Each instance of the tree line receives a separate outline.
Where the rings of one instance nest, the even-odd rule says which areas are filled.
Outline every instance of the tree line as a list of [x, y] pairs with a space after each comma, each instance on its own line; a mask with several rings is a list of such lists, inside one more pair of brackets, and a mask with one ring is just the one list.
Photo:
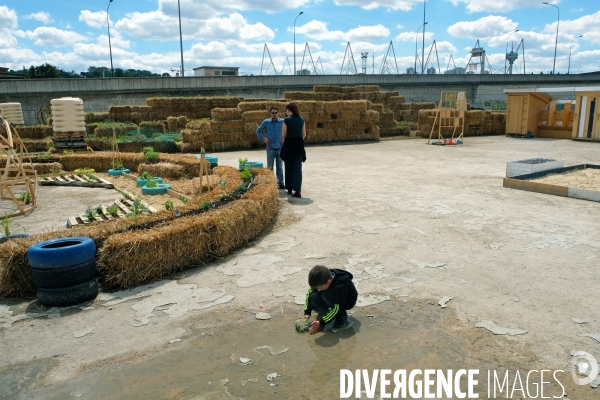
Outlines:
[[[37, 66], [31, 66], [27, 69], [24, 65], [21, 70], [11, 70], [8, 72], [26, 75], [28, 79], [51, 78], [96, 78], [109, 77], [113, 76], [110, 68], [90, 66], [87, 70], [80, 73], [75, 72], [74, 70], [69, 72], [47, 63]], [[114, 68], [114, 77], [157, 77], [161, 76], [166, 77], [170, 76], [167, 72], [160, 74], [145, 70]]]

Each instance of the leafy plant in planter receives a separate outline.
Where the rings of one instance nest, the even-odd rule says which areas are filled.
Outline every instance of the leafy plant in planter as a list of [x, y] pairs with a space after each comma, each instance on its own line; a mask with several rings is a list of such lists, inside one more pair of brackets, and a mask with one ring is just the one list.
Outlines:
[[[231, 195], [226, 191], [222, 194], [217, 195], [217, 198], [221, 200], [228, 198]], [[224, 189], [227, 185], [227, 181], [223, 179], [218, 182]]]
[[118, 215], [118, 209], [119, 209], [117, 205], [114, 204], [108, 207], [107, 207], [106, 211], [111, 215], [114, 217], [117, 217]]
[[123, 163], [120, 161], [112, 161], [111, 164], [113, 168], [113, 169], [118, 170], [123, 170], [124, 168]]
[[95, 210], [96, 214], [100, 215], [103, 214], [103, 210], [101, 205], [97, 205], [99, 206], [96, 206]]
[[143, 148], [143, 153], [145, 157], [147, 162], [150, 163], [154, 161], [159, 158], [160, 154], [153, 149], [154, 148], [149, 146]]
[[36, 157], [40, 160], [47, 160], [51, 158], [50, 154], [48, 153], [44, 153], [40, 154]]
[[235, 189], [237, 191], [242, 192], [246, 192], [247, 190], [247, 186], [244, 184], [242, 183], [238, 185]]
[[95, 221], [97, 216], [95, 210], [90, 207], [88, 207], [84, 213], [84, 216], [91, 222]]
[[174, 204], [172, 200], [166, 200], [164, 204], [166, 210], [169, 211], [173, 212], [174, 210]]
[[251, 178], [252, 176], [252, 171], [244, 165], [244, 166], [241, 172], [240, 171], [240, 176], [243, 180], [247, 180]]
[[152, 179], [148, 180], [145, 186], [149, 188], [156, 188], [158, 184], [156, 180]]
[[143, 212], [148, 211], [148, 209], [143, 203], [140, 197], [136, 197], [133, 201], [132, 206], [129, 207], [130, 213], [127, 214], [127, 218], [128, 217], [133, 219], [135, 224], [137, 225], [137, 222], [139, 217]]
[[152, 179], [152, 175], [149, 172], [145, 171], [141, 173], [140, 178], [144, 180], [148, 181]]
[[28, 204], [31, 202], [32, 198], [32, 196], [30, 192], [23, 192], [19, 195], [18, 199], [26, 204]]
[[204, 202], [200, 203], [199, 208], [201, 210], [205, 210], [205, 211], [211, 208], [211, 203], [207, 201], [202, 201]]

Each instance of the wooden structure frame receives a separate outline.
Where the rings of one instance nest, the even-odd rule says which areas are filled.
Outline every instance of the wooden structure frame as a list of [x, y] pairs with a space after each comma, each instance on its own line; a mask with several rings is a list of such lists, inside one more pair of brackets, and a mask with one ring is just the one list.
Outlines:
[[[462, 91], [442, 91], [440, 94], [440, 100], [438, 108], [436, 111], [435, 117], [427, 144], [429, 145], [436, 127], [438, 132], [438, 140], [444, 140], [443, 133], [444, 128], [453, 128], [453, 132], [451, 138], [452, 140], [457, 139], [464, 141], [465, 121], [467, 107], [466, 96], [466, 92]], [[456, 136], [457, 130], [460, 127], [460, 132], [458, 136]]]
[[504, 90], [508, 98], [506, 125], [506, 135], [525, 135], [529, 133], [533, 136], [545, 138], [558, 138], [593, 141], [600, 140], [600, 87], [549, 87], [551, 88], [509, 89]]
[[[4, 155], [5, 166], [0, 169], [0, 198], [4, 200], [8, 199], [13, 201], [17, 208], [16, 212], [6, 215], [9, 217], [13, 217], [26, 214], [34, 210], [37, 206], [37, 172], [31, 167], [25, 170], [24, 163], [24, 157], [29, 157], [26, 149], [16, 131], [13, 131], [5, 116], [0, 115], [0, 121], [3, 125], [7, 136], [0, 135], [0, 157]], [[19, 187], [24, 187], [24, 191], [21, 191], [21, 196], [17, 197], [15, 193]]]

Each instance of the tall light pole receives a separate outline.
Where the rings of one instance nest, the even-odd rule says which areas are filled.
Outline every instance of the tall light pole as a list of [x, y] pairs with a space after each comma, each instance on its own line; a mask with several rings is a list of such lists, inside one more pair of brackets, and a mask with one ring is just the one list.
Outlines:
[[570, 66], [571, 56], [571, 52], [573, 41], [574, 41], [579, 38], [583, 37], [583, 35], [580, 35], [580, 36], [573, 38], [570, 45], [569, 59], [568, 66], [568, 75], [570, 72]]
[[182, 37], [181, 17], [180, 4], [180, 0], [178, 0], [178, 5], [179, 21], [180, 39], [180, 43], [181, 63], [181, 77], [184, 77], [184, 65], [183, 56]]
[[293, 33], [294, 41], [294, 50], [293, 48], [294, 54], [294, 75], [296, 75], [296, 61], [295, 40], [295, 29], [296, 21], [299, 16], [303, 14], [303, 12], [300, 12], [296, 17], [294, 21], [294, 25], [293, 29], [294, 35]]
[[560, 15], [560, 11], [559, 7], [553, 4], [549, 4], [548, 2], [544, 2], [541, 4], [549, 5], [555, 7], [556, 7], [558, 13], [557, 24], [556, 36], [555, 45], [554, 59], [553, 68], [553, 75], [555, 72], [555, 68], [557, 49], [557, 43], [559, 27]]
[[422, 66], [421, 71], [422, 69], [422, 74], [424, 74], [424, 53], [425, 33], [425, 25], [427, 24], [426, 19], [426, 13], [425, 15], [426, 9], [426, 0], [424, 0], [424, 5], [423, 24], [423, 31], [422, 50], [422, 55], [421, 62]]
[[110, 33], [109, 16], [109, 9], [110, 5], [113, 1], [114, 0], [109, 0], [109, 2], [107, 8], [107, 24], [109, 43], [109, 49], [111, 65], [111, 76], [114, 76], [113, 62], [112, 58], [111, 39]]
[[[417, 49], [418, 43], [418, 34], [419, 30], [427, 24], [428, 24], [428, 22], [424, 22], [418, 29], [416, 33], [415, 48], [415, 61], [414, 70], [414, 74], [417, 74], [417, 70], [416, 69], [417, 65], [416, 62], [418, 55], [418, 47]], [[423, 71], [422, 72], [423, 74]]]
[[509, 39], [512, 34], [521, 31], [518, 29], [514, 31], [509, 34], [507, 38], [505, 54], [505, 75], [506, 73], [506, 55], [508, 52], [507, 53], [508, 43]]

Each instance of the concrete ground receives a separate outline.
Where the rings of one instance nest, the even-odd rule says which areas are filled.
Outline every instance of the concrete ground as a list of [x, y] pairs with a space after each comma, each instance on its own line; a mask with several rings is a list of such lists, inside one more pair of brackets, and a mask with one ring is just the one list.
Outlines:
[[[600, 320], [598, 313], [600, 210], [598, 203], [502, 188], [507, 161], [535, 157], [563, 158], [566, 165], [598, 162], [599, 145], [565, 140], [482, 137], [466, 139], [464, 146], [425, 146], [425, 140], [391, 140], [374, 143], [308, 147], [301, 199], [292, 199], [280, 191], [281, 211], [272, 231], [229, 257], [183, 272], [166, 281], [122, 293], [104, 293], [88, 306], [46, 310], [30, 299], [0, 301], [0, 386], [7, 388], [0, 398], [197, 398], [336, 398], [339, 394], [339, 368], [379, 368], [404, 369], [424, 368], [522, 370], [565, 370], [560, 379], [571, 399], [597, 399], [600, 390], [572, 384], [570, 351], [583, 350], [600, 359]], [[316, 263], [353, 272], [361, 298], [353, 316], [355, 324], [353, 335], [342, 336], [329, 332], [303, 336], [293, 332], [292, 321], [301, 311], [308, 270]], [[220, 165], [236, 165], [239, 156], [264, 162], [264, 150], [218, 153]], [[513, 337], [474, 327], [486, 319], [503, 328], [516, 329]], [[258, 358], [249, 346], [269, 345], [255, 365], [239, 367], [238, 357]], [[31, 232], [47, 225], [27, 222], [37, 220], [44, 204], [39, 209], [19, 222]], [[88, 205], [80, 200], [78, 205], [65, 204], [65, 210], [83, 212]], [[268, 312], [273, 319], [259, 322], [252, 314]], [[265, 377], [277, 369], [280, 374], [276, 384]], [[443, 309], [437, 302], [445, 296], [452, 297]], [[22, 319], [26, 313], [40, 313], [41, 317]], [[422, 349], [405, 360], [401, 356]], [[407, 350], [397, 353], [401, 341]], [[299, 367], [314, 364], [316, 369]]]

